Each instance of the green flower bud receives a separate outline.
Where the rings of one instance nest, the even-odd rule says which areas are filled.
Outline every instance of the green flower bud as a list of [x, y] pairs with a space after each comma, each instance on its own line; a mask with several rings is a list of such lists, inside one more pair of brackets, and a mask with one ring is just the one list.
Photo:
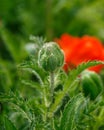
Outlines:
[[63, 66], [64, 62], [64, 56], [63, 52], [59, 47], [57, 44], [58, 43], [52, 42], [48, 42], [50, 43], [45, 43], [41, 49], [40, 49], [38, 57], [38, 62], [41, 67], [46, 71], [52, 72], [59, 68]]
[[92, 100], [93, 100], [101, 93], [103, 88], [103, 84], [101, 78], [100, 77], [96, 72], [90, 71], [86, 70], [88, 71], [84, 71], [81, 75], [81, 82], [82, 86], [85, 96], [88, 96], [89, 95], [91, 99]]

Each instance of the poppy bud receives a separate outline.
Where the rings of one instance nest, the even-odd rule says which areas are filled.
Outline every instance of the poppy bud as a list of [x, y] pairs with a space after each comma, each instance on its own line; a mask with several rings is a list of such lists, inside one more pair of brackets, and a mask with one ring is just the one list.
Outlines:
[[55, 42], [48, 42], [50, 43], [45, 43], [41, 49], [40, 49], [38, 57], [38, 62], [41, 67], [46, 71], [52, 72], [56, 70], [58, 68], [62, 67], [64, 63], [64, 56], [63, 52]]
[[89, 95], [91, 99], [92, 100], [93, 100], [101, 93], [103, 88], [103, 84], [101, 79], [99, 75], [95, 72], [86, 70], [87, 71], [84, 71], [81, 75], [81, 82], [82, 86], [85, 96], [88, 96]]

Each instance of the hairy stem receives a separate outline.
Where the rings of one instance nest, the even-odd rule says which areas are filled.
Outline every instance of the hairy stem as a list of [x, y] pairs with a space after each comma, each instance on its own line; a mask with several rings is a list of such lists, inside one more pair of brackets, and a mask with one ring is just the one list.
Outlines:
[[51, 105], [54, 101], [54, 72], [50, 72], [50, 93]]

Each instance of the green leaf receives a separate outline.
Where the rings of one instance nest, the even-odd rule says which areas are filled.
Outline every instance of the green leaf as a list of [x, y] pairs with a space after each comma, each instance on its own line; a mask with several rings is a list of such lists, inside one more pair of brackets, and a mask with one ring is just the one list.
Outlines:
[[84, 97], [80, 94], [76, 96], [77, 97], [72, 98], [70, 102], [69, 101], [65, 108], [61, 119], [60, 130], [72, 130], [74, 126], [75, 122], [75, 120], [78, 120], [75, 118], [79, 118], [77, 117], [77, 113], [79, 112], [79, 109], [78, 109], [84, 100]]
[[69, 73], [70, 79], [73, 79], [77, 77], [75, 76], [77, 76], [84, 70], [90, 67], [102, 64], [104, 64], [104, 62], [102, 61], [87, 61], [89, 62], [84, 62], [77, 67], [77, 68], [73, 70]]
[[4, 120], [5, 124], [5, 129], [8, 130], [17, 130], [13, 123], [8, 119], [9, 118], [5, 116]]
[[28, 72], [36, 76], [36, 77], [41, 85], [43, 85], [43, 82], [39, 74], [34, 70], [30, 68], [24, 68], [23, 70]]

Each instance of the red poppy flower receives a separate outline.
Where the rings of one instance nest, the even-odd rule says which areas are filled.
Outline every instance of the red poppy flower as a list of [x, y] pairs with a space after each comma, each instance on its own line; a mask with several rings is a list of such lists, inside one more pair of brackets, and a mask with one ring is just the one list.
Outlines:
[[[77, 37], [73, 37], [73, 36], [67, 34], [63, 34], [60, 39], [56, 39], [56, 41], [60, 46], [63, 50], [65, 54], [65, 59], [66, 65], [65, 63], [64, 69], [67, 70], [69, 66], [69, 68], [74, 68], [76, 67], [83, 62], [91, 61], [96, 60], [104, 60], [104, 55], [103, 46], [99, 39], [95, 38], [97, 37], [88, 36], [84, 36], [81, 38]], [[91, 67], [88, 69], [98, 72], [101, 70], [102, 66], [103, 65], [96, 65], [98, 66]]]

